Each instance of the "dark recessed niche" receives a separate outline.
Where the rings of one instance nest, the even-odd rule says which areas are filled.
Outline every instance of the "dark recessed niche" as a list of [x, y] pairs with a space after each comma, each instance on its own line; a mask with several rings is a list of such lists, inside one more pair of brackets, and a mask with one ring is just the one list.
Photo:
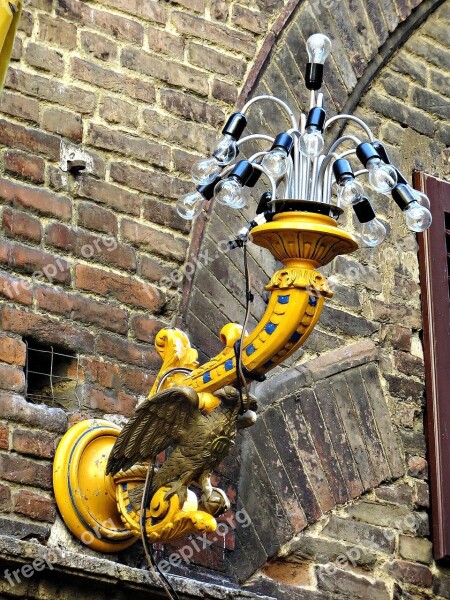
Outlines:
[[26, 399], [32, 403], [45, 404], [52, 406], [60, 406], [66, 409], [80, 409], [80, 400], [77, 391], [80, 381], [79, 357], [61, 347], [43, 344], [33, 339], [29, 338], [24, 340], [27, 348], [25, 372], [26, 382]]

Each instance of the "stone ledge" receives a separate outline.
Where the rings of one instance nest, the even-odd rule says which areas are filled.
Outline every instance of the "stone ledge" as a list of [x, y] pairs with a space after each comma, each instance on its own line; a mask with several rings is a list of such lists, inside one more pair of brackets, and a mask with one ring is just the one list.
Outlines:
[[[152, 598], [162, 598], [166, 597], [155, 575], [150, 571], [146, 571], [104, 559], [61, 550], [57, 548], [47, 547], [31, 541], [22, 541], [9, 536], [0, 535], [0, 565], [5, 566], [15, 564], [18, 568], [39, 558], [49, 562], [52, 568], [52, 574], [47, 573], [48, 568], [40, 573], [38, 578], [50, 581], [56, 574], [63, 574], [73, 578], [94, 580], [115, 589], [119, 580], [125, 599], [127, 592], [153, 593]], [[243, 600], [255, 598], [262, 600], [276, 600], [269, 596], [260, 596], [235, 588], [205, 583], [181, 577], [168, 575], [168, 579], [174, 588], [182, 598], [208, 598], [220, 600]]]

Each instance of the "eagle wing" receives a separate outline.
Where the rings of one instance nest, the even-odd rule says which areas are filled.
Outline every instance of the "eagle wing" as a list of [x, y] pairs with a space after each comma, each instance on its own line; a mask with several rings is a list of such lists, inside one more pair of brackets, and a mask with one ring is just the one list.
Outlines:
[[120, 433], [113, 447], [107, 463], [106, 473], [116, 474], [117, 472], [131, 468], [134, 464], [155, 456], [169, 446], [179, 442], [199, 408], [199, 396], [192, 388], [179, 386], [167, 389], [149, 398], [142, 403]]

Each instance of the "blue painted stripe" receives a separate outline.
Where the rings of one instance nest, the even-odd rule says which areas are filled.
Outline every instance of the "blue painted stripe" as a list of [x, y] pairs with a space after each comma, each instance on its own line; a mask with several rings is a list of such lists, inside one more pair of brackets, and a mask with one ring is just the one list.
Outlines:
[[301, 334], [297, 332], [295, 332], [291, 337], [289, 341], [291, 342], [289, 343], [294, 343], [294, 344], [300, 340], [301, 336]]
[[265, 327], [265, 331], [270, 335], [275, 331], [278, 325], [273, 323], [270, 320], [266, 325]]
[[234, 365], [233, 364], [233, 359], [229, 359], [225, 361], [225, 370], [228, 371], [232, 370]]
[[310, 306], [316, 306], [318, 302], [318, 301], [317, 297], [313, 296], [309, 296], [309, 300], [308, 302]]
[[127, 513], [129, 513], [133, 511], [133, 505], [129, 504], [131, 505], [129, 505], [126, 507]]
[[278, 297], [278, 302], [282, 304], [286, 304], [289, 303], [290, 297], [290, 295], [283, 295]]
[[203, 383], [207, 383], [207, 382], [211, 381], [211, 374], [212, 373], [208, 372], [203, 375]]
[[252, 354], [256, 351], [256, 349], [253, 344], [251, 344], [246, 347], [245, 351], [248, 356]]

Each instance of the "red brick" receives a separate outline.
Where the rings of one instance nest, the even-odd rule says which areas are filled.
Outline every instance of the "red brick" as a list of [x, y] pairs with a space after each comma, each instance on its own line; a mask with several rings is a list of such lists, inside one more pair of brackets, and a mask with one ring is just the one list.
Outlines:
[[153, 344], [156, 336], [158, 332], [166, 326], [163, 322], [140, 315], [136, 315], [132, 320], [131, 327], [133, 331], [136, 338], [141, 341], [147, 342]]
[[2, 453], [0, 456], [0, 477], [6, 480], [29, 485], [34, 485], [46, 489], [52, 489], [52, 464], [45, 462], [38, 462], [29, 458], [20, 457], [16, 455]]
[[211, 94], [213, 98], [220, 100], [227, 103], [232, 106], [236, 103], [238, 95], [236, 87], [228, 83], [218, 79], [214, 79], [212, 85], [211, 90]]
[[117, 401], [118, 399], [118, 413], [128, 417], [133, 414], [138, 403], [138, 398], [135, 396], [127, 393], [123, 391], [119, 391]]
[[118, 50], [117, 44], [105, 37], [89, 31], [82, 31], [80, 36], [81, 48], [90, 55], [98, 59], [106, 61], [112, 61], [117, 58]]
[[194, 91], [207, 97], [209, 88], [207, 75], [201, 71], [188, 66], [171, 62], [145, 52], [137, 48], [127, 47], [122, 51], [121, 62], [122, 66], [128, 68], [163, 81], [174, 86], [186, 88]]
[[35, 405], [28, 402], [21, 396], [3, 392], [0, 396], [0, 417], [11, 422], [26, 424], [24, 425], [59, 433], [64, 433], [67, 428], [67, 415], [62, 409], [49, 407], [42, 405]]
[[206, 68], [216, 74], [229, 76], [238, 81], [242, 81], [247, 68], [247, 64], [245, 60], [239, 59], [235, 56], [227, 55], [220, 51], [214, 50], [202, 44], [192, 42], [189, 46], [189, 56], [190, 62], [202, 68]]
[[29, 150], [43, 154], [47, 156], [54, 161], [58, 161], [60, 154], [60, 141], [58, 137], [36, 129], [32, 129], [3, 120], [0, 120], [0, 143], [10, 148]]
[[187, 233], [190, 231], [190, 223], [179, 216], [176, 210], [176, 205], [167, 203], [154, 198], [145, 198], [143, 201], [143, 218], [151, 222], [160, 224], [161, 225]]
[[7, 450], [9, 449], [9, 428], [8, 424], [4, 423], [0, 423], [0, 449]]
[[62, 220], [70, 220], [72, 213], [72, 204], [70, 198], [42, 189], [35, 187], [26, 186], [22, 184], [14, 183], [8, 180], [0, 178], [0, 197], [10, 203], [18, 204], [23, 207], [34, 210], [45, 216], [49, 216], [56, 217]]
[[88, 291], [107, 297], [111, 296], [115, 298], [119, 301], [129, 305], [148, 309], [152, 311], [157, 311], [162, 307], [165, 302], [163, 295], [160, 291], [153, 287], [132, 277], [122, 275], [85, 265], [80, 264], [76, 266], [76, 288]]
[[143, 249], [153, 252], [166, 258], [173, 259], [181, 262], [185, 260], [188, 247], [188, 242], [185, 238], [180, 238], [147, 225], [126, 219], [123, 219], [121, 223], [121, 233], [123, 238]]
[[46, 288], [42, 287], [35, 290], [35, 296], [38, 308], [42, 310], [51, 312], [62, 315], [68, 319], [72, 319], [97, 326], [107, 330], [119, 333], [126, 334], [128, 330], [128, 315], [125, 310], [88, 298], [73, 294], [68, 294], [52, 288]]
[[208, 124], [214, 127], [218, 127], [224, 122], [225, 116], [222, 110], [209, 102], [204, 102], [185, 92], [179, 92], [169, 89], [162, 89], [160, 92], [160, 100], [162, 105], [166, 110], [186, 119]]
[[156, 171], [153, 172], [136, 167], [128, 163], [112, 162], [110, 169], [111, 177], [117, 182], [137, 190], [165, 198], [171, 198], [178, 199], [179, 196], [193, 190], [192, 183], [169, 176], [164, 173]]
[[127, 13], [131, 15], [136, 16], [141, 19], [145, 19], [150, 21], [154, 21], [165, 25], [167, 21], [167, 14], [165, 10], [157, 0], [147, 0], [143, 2], [140, 0], [104, 0], [103, 4]]
[[185, 44], [184, 40], [181, 36], [173, 34], [169, 32], [154, 28], [149, 28], [148, 35], [148, 47], [156, 52], [172, 56], [181, 59], [184, 57], [184, 52]]
[[423, 479], [427, 479], [428, 475], [428, 464], [425, 458], [418, 456], [410, 456], [408, 459], [408, 474], [412, 477]]
[[81, 257], [97, 262], [114, 265], [127, 270], [136, 271], [136, 259], [134, 249], [129, 246], [119, 243], [114, 237], [100, 237], [78, 229], [73, 229], [61, 224], [53, 223], [46, 227], [45, 240], [47, 244], [72, 252]]
[[7, 150], [4, 155], [4, 160], [5, 170], [36, 183], [42, 183], [45, 178], [45, 162], [42, 158], [19, 151], [13, 150]]
[[86, 381], [96, 384], [104, 388], [117, 389], [120, 387], [122, 382], [121, 377], [121, 368], [116, 364], [100, 360], [90, 357], [85, 357], [82, 362], [82, 366]]
[[63, 55], [58, 51], [39, 44], [30, 42], [27, 46], [25, 57], [26, 62], [33, 67], [46, 71], [57, 76], [62, 76], [64, 71], [64, 64]]
[[3, 484], [0, 484], [0, 511], [7, 512], [9, 512], [11, 508], [11, 491], [9, 486], [5, 484], [1, 483]]
[[0, 270], [0, 295], [1, 295], [15, 302], [26, 305], [31, 305], [33, 301], [32, 285], [30, 281], [14, 277]]
[[154, 85], [136, 78], [121, 74], [111, 70], [103, 68], [98, 65], [88, 62], [74, 56], [71, 63], [71, 73], [73, 77], [101, 88], [104, 88], [149, 103], [153, 103], [155, 99], [155, 90]]
[[77, 21], [82, 24], [97, 29], [114, 37], [120, 40], [129, 41], [141, 45], [143, 41], [143, 26], [135, 21], [104, 11], [97, 10], [81, 1], [73, 0], [60, 0], [56, 8], [57, 15], [64, 17], [71, 21]]
[[0, 361], [10, 364], [24, 367], [26, 356], [26, 346], [21, 340], [4, 335], [0, 335]]
[[56, 508], [53, 500], [45, 496], [26, 490], [21, 490], [13, 495], [13, 509], [15, 513], [22, 514], [34, 520], [43, 521], [53, 523], [56, 517]]
[[422, 587], [431, 587], [433, 580], [432, 574], [429, 568], [423, 565], [407, 561], [395, 560], [389, 566], [389, 573], [395, 578], [401, 581]]
[[155, 380], [155, 376], [146, 370], [145, 371], [128, 366], [121, 375], [124, 387], [134, 393], [147, 395], [152, 387]]
[[44, 14], [39, 14], [39, 40], [51, 44], [70, 50], [75, 49], [77, 42], [77, 29], [74, 24], [56, 17], [57, 18]]
[[100, 116], [107, 121], [127, 127], [134, 128], [138, 126], [138, 109], [130, 103], [115, 97], [105, 96], [100, 107]]
[[268, 25], [268, 17], [262, 12], [251, 10], [243, 6], [237, 4], [233, 4], [232, 13], [232, 22], [236, 25], [256, 34], [264, 33], [267, 29]]
[[159, 368], [161, 361], [156, 351], [146, 345], [141, 345], [126, 339], [108, 334], [100, 333], [97, 339], [97, 344], [96, 349], [98, 353], [119, 360], [119, 361], [153, 369]]
[[19, 211], [6, 207], [3, 212], [2, 221], [2, 226], [4, 230], [9, 237], [20, 237], [31, 240], [36, 242], [40, 242], [42, 237], [42, 228], [39, 219], [27, 213]]
[[50, 458], [54, 457], [56, 440], [55, 436], [45, 432], [32, 431], [23, 429], [16, 429], [13, 431], [12, 446], [15, 451], [26, 455], [30, 455], [42, 458]]
[[419, 377], [423, 375], [424, 369], [424, 363], [423, 359], [412, 355], [406, 352], [395, 352], [395, 364], [398, 370], [403, 373], [407, 375], [414, 375]]
[[4, 305], [0, 310], [0, 323], [3, 330], [31, 337], [38, 340], [42, 343], [49, 343], [78, 352], [91, 352], [94, 346], [94, 337], [92, 333], [84, 329], [67, 324], [59, 320], [55, 320], [46, 315], [40, 315], [18, 309], [14, 309]]
[[116, 236], [118, 231], [117, 217], [112, 211], [89, 202], [79, 202], [78, 207], [78, 225], [79, 225], [87, 229], [101, 232]]
[[35, 99], [19, 95], [11, 92], [3, 91], [0, 98], [0, 111], [13, 116], [38, 123], [39, 121], [39, 101]]
[[109, 183], [103, 181], [99, 181], [91, 178], [83, 178], [78, 191], [78, 195], [88, 198], [100, 203], [105, 204], [120, 212], [124, 212], [128, 214], [136, 215], [140, 215], [140, 198], [139, 194], [129, 191]]
[[83, 130], [82, 119], [80, 115], [58, 108], [51, 107], [44, 109], [42, 119], [42, 127], [47, 131], [49, 131], [70, 139], [77, 143], [82, 142]]
[[89, 114], [93, 112], [96, 102], [95, 94], [73, 85], [67, 85], [53, 78], [44, 77], [39, 75], [28, 73], [10, 68], [8, 72], [6, 83], [7, 87], [11, 88], [37, 98], [58, 104], [85, 114]]
[[70, 263], [56, 256], [42, 251], [43, 250], [28, 247], [16, 244], [10, 244], [8, 259], [7, 263], [10, 267], [33, 274], [37, 277], [38, 272], [41, 278], [62, 283], [71, 283]]
[[125, 416], [130, 416], [132, 415], [137, 404], [137, 398], [123, 392], [119, 392], [116, 396], [116, 392], [109, 390], [106, 392], [98, 389], [93, 386], [88, 386], [85, 393], [86, 403], [90, 408], [96, 409], [104, 413], [115, 414], [121, 414]]
[[25, 378], [24, 373], [22, 368], [17, 368], [13, 366], [0, 363], [0, 389], [17, 392], [22, 392], [25, 387]]
[[[157, 282], [164, 277], [170, 277], [175, 268], [163, 265], [161, 261], [153, 257], [142, 255], [140, 265], [140, 269], [139, 273], [141, 277], [148, 279], [152, 281]], [[179, 271], [174, 271], [177, 273]]]

